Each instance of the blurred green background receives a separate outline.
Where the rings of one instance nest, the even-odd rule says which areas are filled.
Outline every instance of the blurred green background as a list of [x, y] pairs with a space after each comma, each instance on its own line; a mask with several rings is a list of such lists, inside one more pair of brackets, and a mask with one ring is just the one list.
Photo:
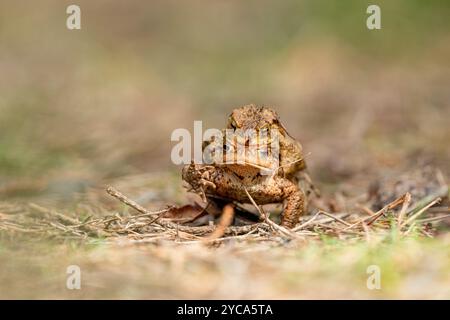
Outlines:
[[3, 198], [39, 193], [57, 193], [67, 195], [110, 177], [146, 172], [179, 171], [170, 161], [170, 133], [176, 128], [192, 128], [193, 120], [204, 120], [204, 127], [223, 127], [230, 111], [236, 106], [253, 103], [275, 106], [292, 135], [300, 140], [308, 154], [307, 160], [315, 178], [323, 183], [341, 181], [356, 172], [369, 172], [415, 160], [423, 154], [448, 172], [450, 125], [450, 64], [449, 1], [375, 1], [381, 8], [382, 30], [366, 29], [366, 7], [374, 1], [151, 1], [76, 1], [81, 8], [82, 30], [67, 30], [66, 23], [68, 1], [4, 1], [0, 4], [0, 194]]

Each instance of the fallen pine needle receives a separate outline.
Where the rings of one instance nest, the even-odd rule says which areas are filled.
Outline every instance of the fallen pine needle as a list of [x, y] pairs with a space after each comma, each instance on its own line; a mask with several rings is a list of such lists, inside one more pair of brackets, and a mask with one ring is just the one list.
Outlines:
[[406, 213], [411, 202], [411, 195], [408, 191], [405, 195], [405, 198], [400, 212], [398, 216], [398, 225], [402, 225], [404, 217], [405, 217]]
[[116, 198], [120, 201], [136, 210], [144, 215], [159, 215], [168, 211], [171, 209], [170, 207], [162, 210], [157, 211], [153, 211], [153, 212], [146, 209], [134, 201], [125, 196], [113, 187], [109, 186], [106, 190], [108, 194]]
[[343, 224], [347, 226], [351, 226], [351, 224], [335, 216], [334, 216], [331, 214], [321, 210], [320, 209], [319, 213], [323, 214]]
[[304, 223], [298, 226], [291, 230], [295, 232], [301, 230], [310, 224], [320, 215], [320, 211], [318, 212], [310, 219]]
[[429, 208], [435, 204], [441, 201], [441, 198], [437, 198], [421, 209], [416, 213], [406, 220], [401, 226], [402, 227], [409, 224], [415, 220], [423, 213]]

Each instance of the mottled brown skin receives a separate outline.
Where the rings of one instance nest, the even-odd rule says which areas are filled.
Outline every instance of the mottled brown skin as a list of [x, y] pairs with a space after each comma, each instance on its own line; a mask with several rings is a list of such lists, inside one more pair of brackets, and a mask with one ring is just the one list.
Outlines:
[[302, 155], [302, 149], [300, 144], [288, 135], [285, 129], [281, 124], [277, 114], [269, 108], [248, 105], [234, 110], [230, 116], [227, 127], [229, 129], [278, 129], [281, 134], [280, 141], [279, 164], [280, 168], [270, 175], [261, 175], [260, 167], [262, 162], [251, 155], [247, 158], [245, 164], [225, 164], [205, 165], [193, 164], [185, 166], [182, 173], [183, 179], [189, 183], [194, 191], [203, 193], [207, 196], [218, 196], [243, 203], [251, 203], [246, 190], [257, 204], [285, 203], [284, 211], [282, 215], [281, 225], [292, 229], [298, 222], [301, 215], [305, 210], [305, 196], [298, 184], [297, 173], [306, 167]]
[[277, 175], [273, 176], [262, 176], [249, 170], [247, 174], [238, 175], [227, 166], [222, 167], [191, 164], [184, 167], [182, 175], [184, 180], [190, 183], [194, 190], [203, 190], [207, 196], [215, 195], [242, 203], [251, 203], [246, 191], [247, 191], [257, 204], [264, 204], [285, 202], [285, 206], [281, 221], [281, 225], [291, 229], [298, 223], [300, 215], [303, 213], [305, 205], [305, 197], [303, 192], [295, 182]]
[[284, 175], [286, 177], [292, 177], [307, 167], [303, 157], [301, 144], [290, 136], [281, 122], [277, 113], [270, 108], [252, 104], [235, 109], [229, 117], [227, 127], [229, 129], [254, 129], [258, 130], [265, 129], [277, 129], [280, 133], [279, 141], [280, 145], [280, 156], [279, 160], [280, 170], [278, 170], [278, 174]]

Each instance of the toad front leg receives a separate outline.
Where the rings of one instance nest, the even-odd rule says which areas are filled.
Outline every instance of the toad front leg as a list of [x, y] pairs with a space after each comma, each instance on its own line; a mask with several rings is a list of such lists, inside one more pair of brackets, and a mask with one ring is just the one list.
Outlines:
[[211, 176], [215, 173], [214, 167], [202, 165], [197, 165], [192, 163], [183, 167], [182, 174], [182, 179], [189, 183], [193, 191], [201, 196], [204, 202], [207, 201], [206, 197], [206, 193], [211, 190], [215, 190], [216, 186], [212, 181]]
[[284, 202], [285, 206], [281, 221], [281, 225], [291, 229], [299, 222], [299, 218], [305, 210], [305, 197], [303, 192], [294, 181], [278, 176], [271, 177], [267, 176], [249, 176], [239, 177], [227, 168], [203, 166], [191, 164], [187, 166], [183, 169], [183, 179], [189, 183], [195, 191], [217, 196], [243, 203], [251, 203], [247, 193], [252, 197], [255, 202], [259, 205]]
[[[302, 190], [295, 182], [283, 177], [276, 176], [274, 177], [260, 178], [259, 183], [255, 183], [247, 186], [250, 196], [254, 199], [257, 204], [263, 204], [284, 202], [284, 208], [281, 219], [281, 225], [288, 228], [292, 228], [299, 222], [300, 216], [305, 212], [305, 196]], [[245, 195], [245, 198], [238, 199], [240, 200], [238, 201], [249, 202]]]

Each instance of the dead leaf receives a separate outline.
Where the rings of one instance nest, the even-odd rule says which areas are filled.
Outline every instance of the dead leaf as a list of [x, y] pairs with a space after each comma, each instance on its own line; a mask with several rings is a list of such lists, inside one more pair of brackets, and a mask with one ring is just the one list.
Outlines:
[[205, 212], [203, 208], [197, 204], [193, 205], [188, 204], [180, 207], [174, 207], [169, 210], [162, 215], [162, 218], [169, 219], [174, 222], [183, 223], [191, 222], [203, 215]]

